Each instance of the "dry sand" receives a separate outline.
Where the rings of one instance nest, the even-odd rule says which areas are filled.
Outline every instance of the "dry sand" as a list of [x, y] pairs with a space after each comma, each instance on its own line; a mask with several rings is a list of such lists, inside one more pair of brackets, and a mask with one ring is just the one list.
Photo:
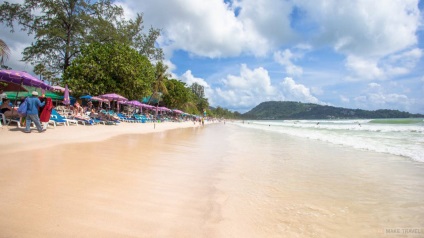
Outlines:
[[166, 122], [162, 123], [121, 123], [118, 125], [102, 125], [86, 126], [82, 125], [58, 126], [54, 127], [50, 126], [45, 133], [39, 133], [36, 129], [32, 128], [32, 133], [28, 134], [24, 133], [24, 128], [18, 128], [13, 125], [0, 127], [0, 137], [2, 138], [0, 141], [0, 155], [4, 155], [8, 153], [42, 148], [54, 146], [62, 144], [98, 141], [102, 141], [115, 136], [126, 134], [139, 134], [159, 132], [171, 129], [194, 127], [199, 126], [199, 123], [194, 124], [193, 122]]
[[[173, 170], [168, 163], [155, 165], [149, 163], [157, 163], [158, 141], [164, 138], [169, 142], [175, 141], [175, 133], [167, 134], [171, 130], [187, 134], [185, 130], [177, 130], [181, 128], [200, 128], [199, 123], [188, 122], [174, 123], [146, 123], [148, 124], [125, 123], [115, 126], [98, 125], [94, 126], [59, 126], [39, 134], [34, 128], [31, 134], [27, 134], [12, 126], [1, 129], [0, 152], [0, 237], [168, 237], [158, 227], [167, 226], [166, 231], [178, 236], [178, 218], [184, 216], [185, 212], [180, 204], [174, 204], [190, 199], [197, 199], [199, 190], [176, 190], [174, 184], [178, 184], [183, 180], [190, 182], [191, 178], [186, 176], [176, 176], [170, 179], [162, 176]], [[140, 133], [144, 141], [142, 145], [133, 142], [132, 136], [140, 139]], [[172, 200], [166, 194], [175, 192]], [[201, 213], [201, 209], [192, 212]], [[152, 224], [156, 227], [152, 231]], [[162, 171], [164, 165], [167, 169]]]

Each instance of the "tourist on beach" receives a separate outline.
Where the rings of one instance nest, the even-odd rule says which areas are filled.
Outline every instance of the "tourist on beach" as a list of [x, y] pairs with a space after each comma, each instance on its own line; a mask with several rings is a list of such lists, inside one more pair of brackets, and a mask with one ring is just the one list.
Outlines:
[[3, 92], [3, 89], [0, 89], [0, 101], [3, 101], [4, 98], [7, 98], [7, 94]]
[[34, 122], [39, 132], [43, 132], [45, 131], [42, 127], [39, 120], [38, 111], [39, 107], [43, 106], [46, 104], [41, 102], [38, 97], [38, 92], [34, 91], [33, 91], [31, 97], [27, 98], [27, 107], [26, 126], [25, 133], [31, 133], [30, 128], [31, 122]]
[[73, 116], [82, 116], [83, 114], [83, 109], [77, 101], [74, 105], [73, 114]]
[[47, 129], [48, 123], [50, 119], [51, 114], [53, 107], [52, 99], [50, 98], [45, 98], [45, 105], [42, 110], [40, 116], [40, 121], [43, 125], [43, 129]]
[[[25, 127], [26, 125], [26, 116], [23, 116], [19, 115], [20, 117], [20, 123], [22, 127]], [[21, 97], [18, 103], [18, 105], [21, 105], [26, 99], [26, 97]]]
[[[41, 103], [45, 103], [46, 99], [45, 95], [43, 93], [42, 96], [38, 97]], [[43, 110], [45, 105], [44, 106], [40, 106], [38, 110], [38, 114], [40, 118], [41, 116], [41, 114]]]
[[2, 99], [2, 103], [0, 107], [0, 112], [3, 113], [6, 118], [9, 118], [13, 117], [14, 114], [17, 115], [17, 113], [14, 113], [14, 109], [12, 108], [10, 100], [9, 100], [7, 97]]

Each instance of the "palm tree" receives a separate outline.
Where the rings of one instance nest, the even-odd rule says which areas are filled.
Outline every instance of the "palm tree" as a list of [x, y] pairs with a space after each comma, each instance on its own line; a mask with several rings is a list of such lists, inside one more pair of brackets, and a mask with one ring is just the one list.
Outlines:
[[6, 58], [7, 59], [8, 59], [10, 55], [10, 50], [6, 43], [1, 39], [0, 40], [0, 65], [3, 65]]
[[152, 86], [152, 90], [153, 92], [149, 99], [148, 103], [148, 105], [153, 97], [158, 98], [158, 102], [160, 100], [160, 96], [163, 94], [167, 94], [168, 90], [166, 86], [166, 83], [168, 75], [166, 72], [167, 68], [168, 67], [161, 62], [156, 63], [156, 70], [155, 75], [156, 79], [153, 83]]
[[[168, 90], [166, 86], [166, 83], [168, 79], [169, 74], [165, 73], [168, 67], [167, 66], [162, 63], [164, 62], [159, 61], [156, 65], [156, 70], [155, 74], [156, 78], [152, 85], [153, 92], [148, 101], [147, 103], [148, 105], [153, 97], [157, 98], [158, 101], [156, 107], [158, 107], [160, 101], [163, 94], [168, 94]], [[156, 112], [157, 114], [157, 109]]]

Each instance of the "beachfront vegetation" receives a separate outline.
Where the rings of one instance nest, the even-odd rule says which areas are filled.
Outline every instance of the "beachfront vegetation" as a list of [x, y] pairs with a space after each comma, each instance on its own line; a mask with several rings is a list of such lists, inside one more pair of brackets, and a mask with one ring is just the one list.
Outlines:
[[155, 68], [146, 57], [141, 55], [134, 49], [128, 46], [121, 44], [108, 44], [94, 43], [83, 48], [80, 55], [74, 60], [65, 72], [63, 76], [63, 83], [67, 84], [72, 89], [75, 96], [80, 96], [85, 94], [98, 95], [108, 93], [116, 93], [130, 99], [136, 99], [140, 100], [143, 96], [150, 95], [152, 92], [151, 84], [155, 83]]
[[36, 1], [26, 0], [22, 4], [5, 2], [0, 5], [0, 22], [14, 30], [14, 26], [18, 25], [29, 34], [33, 34], [36, 40], [23, 51], [23, 61], [36, 65], [41, 64], [45, 66], [44, 72], [48, 71], [55, 76], [63, 74], [75, 58], [79, 56], [82, 48], [92, 43], [113, 43], [118, 42], [130, 46], [140, 54], [151, 60], [159, 60], [163, 58], [162, 50], [155, 47], [154, 43], [160, 34], [160, 30], [150, 28], [147, 34], [143, 32], [144, 27], [142, 15], [138, 14], [134, 20], [124, 21], [123, 9], [109, 0], [90, 1], [86, 0], [69, 0], [63, 1], [41, 0]]
[[[144, 30], [142, 14], [137, 14], [135, 20], [125, 21], [122, 7], [114, 4], [112, 0], [67, 0], [63, 1], [41, 0], [37, 1], [25, 0], [22, 4], [5, 2], [0, 5], [0, 21], [13, 30], [18, 24], [22, 30], [34, 35], [35, 41], [28, 47], [24, 49], [22, 61], [34, 64], [34, 72], [53, 85], [69, 85], [75, 98], [85, 94], [98, 95], [109, 93], [117, 93], [129, 99], [142, 101], [146, 96], [150, 99], [148, 103], [182, 110], [188, 113], [200, 115], [206, 112], [206, 116], [233, 118], [237, 115], [221, 107], [210, 108], [208, 100], [205, 96], [203, 86], [198, 84], [188, 85], [176, 79], [171, 79], [167, 71], [167, 67], [163, 62], [163, 51], [154, 45], [160, 34], [159, 30], [150, 28], [146, 34]], [[0, 44], [0, 57], [8, 57], [6, 45]]]
[[424, 117], [424, 115], [418, 114], [411, 114], [407, 112], [403, 112], [396, 110], [380, 110], [372, 111], [357, 109], [350, 109], [317, 104], [286, 101], [270, 101], [261, 103], [250, 111], [242, 115], [243, 118], [248, 119], [265, 119], [269, 120], [296, 119], [360, 119], [383, 118], [401, 118]]

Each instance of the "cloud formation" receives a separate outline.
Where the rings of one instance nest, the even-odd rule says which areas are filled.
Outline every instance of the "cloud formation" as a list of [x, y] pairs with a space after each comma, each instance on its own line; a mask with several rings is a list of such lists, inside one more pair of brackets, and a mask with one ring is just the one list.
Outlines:
[[185, 72], [180, 78], [189, 85], [195, 82], [199, 83], [205, 87], [205, 93], [212, 105], [228, 108], [232, 110], [236, 110], [240, 112], [244, 112], [254, 107], [264, 101], [283, 101], [281, 100], [298, 101], [316, 103], [321, 103], [317, 98], [312, 95], [311, 90], [304, 85], [296, 83], [292, 78], [287, 77], [278, 83], [272, 83], [271, 79], [267, 70], [262, 67], [251, 69], [246, 65], [242, 64], [238, 75], [228, 75], [220, 81], [219, 85], [212, 89], [204, 79], [194, 77], [190, 71]]
[[[209, 91], [205, 91], [212, 105], [236, 109], [249, 109], [262, 101], [271, 100], [297, 100], [307, 102], [327, 102], [333, 104], [341, 103], [345, 106], [367, 108], [382, 106], [394, 108], [410, 108], [416, 111], [424, 108], [419, 102], [423, 89], [422, 82], [416, 79], [423, 72], [416, 69], [423, 63], [423, 51], [418, 32], [422, 30], [423, 20], [417, 0], [368, 1], [362, 0], [278, 0], [274, 1], [264, 0], [159, 0], [155, 1], [143, 0], [119, 0], [118, 4], [123, 7], [127, 18], [134, 18], [136, 13], [143, 13], [146, 28], [151, 27], [162, 29], [162, 34], [157, 44], [164, 49], [167, 64], [172, 75], [186, 82], [200, 82], [206, 85]], [[20, 31], [8, 36], [8, 29], [2, 28], [0, 33], [12, 49], [12, 57], [7, 64], [19, 69], [31, 67], [18, 62], [21, 51], [33, 40]], [[198, 59], [214, 60], [216, 71], [200, 72]], [[377, 81], [380, 86], [380, 91], [368, 92], [360, 90]], [[390, 83], [395, 83], [402, 79], [409, 84], [389, 90]], [[220, 69], [229, 67], [233, 69], [235, 64], [240, 70], [228, 72]], [[357, 84], [355, 89], [343, 86], [353, 83]], [[173, 57], [182, 53], [188, 56], [184, 57]], [[180, 59], [191, 61], [182, 65]], [[192, 74], [199, 71], [202, 77]]]

